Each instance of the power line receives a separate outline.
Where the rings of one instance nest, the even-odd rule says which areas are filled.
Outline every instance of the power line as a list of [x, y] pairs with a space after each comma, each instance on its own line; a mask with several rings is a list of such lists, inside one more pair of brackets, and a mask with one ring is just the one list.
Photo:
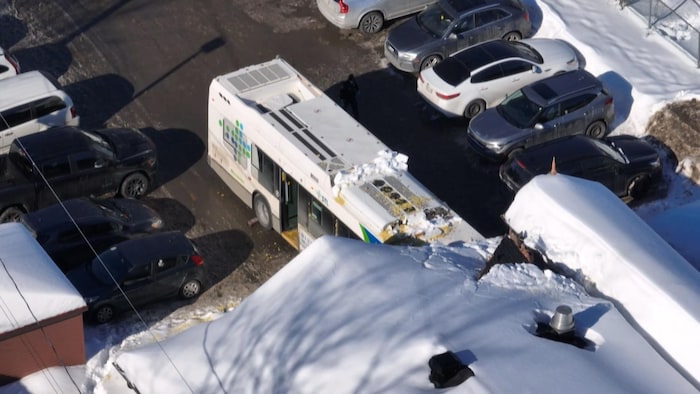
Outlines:
[[[50, 192], [67, 215], [72, 223], [78, 231], [81, 237], [89, 247], [92, 253], [103, 268], [108, 274], [110, 278], [126, 301], [131, 309], [136, 315], [138, 319], [157, 345], [166, 358], [190, 392], [194, 393], [194, 391], [172, 359], [154, 333], [150, 329], [148, 325], [104, 262], [75, 220], [71, 213], [68, 211], [63, 202], [47, 179], [42, 171], [33, 159], [19, 138], [14, 140], [26, 157], [30, 162], [32, 167], [41, 178], [42, 182], [46, 185]], [[3, 117], [3, 121], [9, 129], [9, 126]]]
[[[43, 325], [39, 321], [34, 312], [30, 304], [22, 292], [10, 271], [7, 267], [4, 260], [0, 256], [0, 261], [8, 277], [12, 282], [17, 292], [23, 301], [34, 321], [34, 322], [38, 327], [46, 341], [56, 357], [57, 361], [61, 364], [69, 378], [80, 394], [81, 392], [80, 388], [78, 385], [70, 374], [63, 360], [58, 351], [46, 332]], [[26, 343], [23, 338], [21, 338], [22, 342], [27, 348], [37, 365], [45, 366], [43, 362], [41, 361], [39, 356], [34, 353], [35, 349], [32, 345]], [[19, 323], [16, 317], [12, 314], [11, 310], [8, 310], [15, 324], [19, 327]], [[50, 371], [46, 372], [53, 378], [53, 376]]]

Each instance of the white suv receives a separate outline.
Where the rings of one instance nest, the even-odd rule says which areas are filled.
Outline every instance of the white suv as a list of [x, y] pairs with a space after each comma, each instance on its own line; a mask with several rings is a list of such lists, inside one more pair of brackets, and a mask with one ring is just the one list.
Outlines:
[[8, 152], [10, 145], [15, 138], [45, 130], [51, 127], [64, 125], [79, 126], [79, 118], [71, 99], [53, 78], [39, 71], [33, 71], [0, 80], [0, 155]]
[[17, 61], [12, 55], [5, 51], [0, 46], [0, 79], [2, 79], [14, 76], [20, 73], [20, 67]]

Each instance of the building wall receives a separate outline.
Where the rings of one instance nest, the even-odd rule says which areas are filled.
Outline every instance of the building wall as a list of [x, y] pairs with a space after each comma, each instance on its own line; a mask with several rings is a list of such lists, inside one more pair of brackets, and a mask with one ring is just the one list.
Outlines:
[[0, 338], [0, 385], [4, 384], [49, 367], [79, 365], [85, 363], [85, 347], [83, 329], [82, 311], [68, 315], [64, 315], [59, 319], [51, 319], [51, 321], [40, 322], [43, 329], [36, 327], [24, 327], [12, 333], [3, 334]]

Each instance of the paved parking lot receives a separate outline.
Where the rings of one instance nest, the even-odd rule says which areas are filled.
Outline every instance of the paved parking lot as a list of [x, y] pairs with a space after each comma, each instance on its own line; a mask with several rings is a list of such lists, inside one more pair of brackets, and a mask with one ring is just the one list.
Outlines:
[[352, 72], [360, 85], [360, 121], [393, 149], [409, 156], [409, 171], [487, 237], [502, 234], [506, 229], [499, 217], [512, 197], [497, 178], [497, 165], [480, 159], [467, 147], [465, 121], [445, 119], [428, 110], [415, 91], [415, 77], [388, 68], [381, 52], [385, 35], [366, 36], [355, 31], [341, 31], [326, 22], [315, 8], [315, 0], [296, 0], [281, 2], [266, 0], [178, 0], [159, 2], [143, 0], [28, 0], [13, 3], [16, 13], [3, 14], [0, 21], [3, 31], [0, 45], [13, 51], [26, 71], [39, 68], [57, 75], [75, 101], [84, 127], [119, 126], [139, 127], [158, 144], [161, 167], [159, 187], [146, 200], [163, 214], [168, 228], [184, 230], [203, 250], [214, 286], [196, 303], [210, 303], [220, 299], [243, 298], [297, 253], [275, 233], [247, 223], [255, 215], [227, 189], [206, 164], [206, 116], [208, 84], [214, 76], [280, 55], [337, 101], [338, 85]]

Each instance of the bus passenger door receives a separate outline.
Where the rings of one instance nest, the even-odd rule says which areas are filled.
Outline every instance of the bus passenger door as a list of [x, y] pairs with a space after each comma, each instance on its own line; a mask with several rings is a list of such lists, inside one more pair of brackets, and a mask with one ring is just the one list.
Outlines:
[[281, 206], [280, 212], [281, 212], [280, 216], [282, 223], [281, 229], [282, 236], [298, 248], [298, 232], [297, 228], [298, 222], [298, 183], [283, 171], [281, 171], [281, 195], [280, 202]]

